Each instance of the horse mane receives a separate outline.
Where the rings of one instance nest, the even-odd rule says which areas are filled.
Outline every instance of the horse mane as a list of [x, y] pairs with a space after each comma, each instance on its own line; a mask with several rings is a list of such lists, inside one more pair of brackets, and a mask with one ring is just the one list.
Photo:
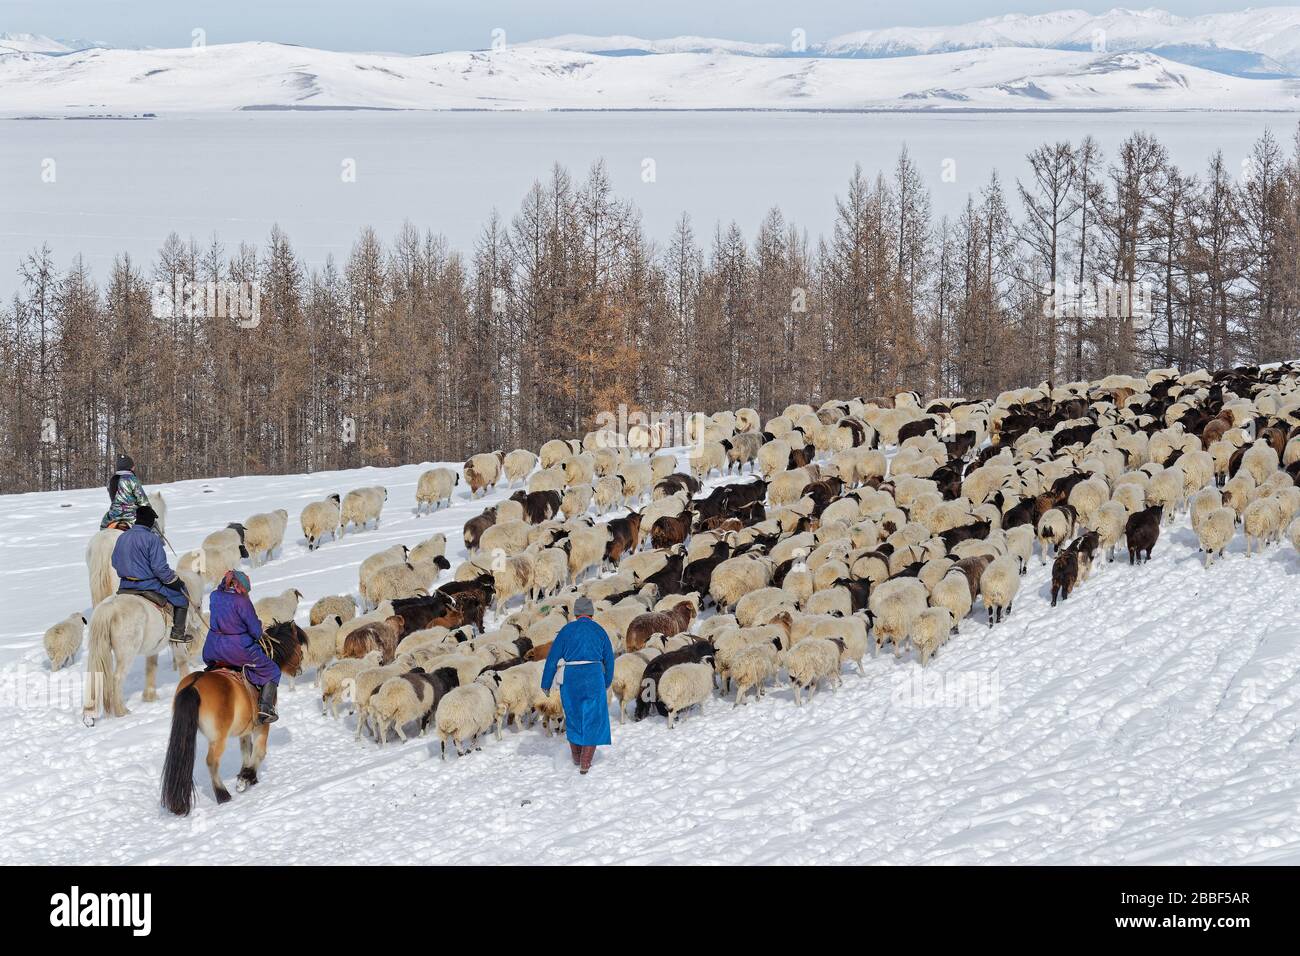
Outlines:
[[271, 657], [283, 673], [293, 676], [299, 675], [302, 665], [303, 647], [306, 641], [305, 632], [293, 621], [272, 624], [264, 633], [271, 649]]

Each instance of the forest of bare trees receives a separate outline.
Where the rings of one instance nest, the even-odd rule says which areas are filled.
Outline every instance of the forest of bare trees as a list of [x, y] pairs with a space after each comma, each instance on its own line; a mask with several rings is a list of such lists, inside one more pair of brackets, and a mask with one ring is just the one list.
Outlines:
[[[1009, 184], [992, 177], [954, 218], [935, 218], [923, 179], [905, 150], [892, 170], [873, 175], [856, 169], [836, 204], [834, 231], [814, 240], [773, 207], [750, 238], [734, 224], [702, 228], [683, 215], [669, 237], [647, 238], [634, 208], [614, 194], [599, 162], [579, 181], [558, 166], [531, 188], [513, 217], [489, 219], [468, 257], [409, 224], [389, 246], [364, 229], [346, 261], [309, 271], [279, 229], [260, 250], [168, 239], [152, 264], [120, 256], [101, 283], [77, 263], [60, 273], [48, 248], [36, 249], [19, 264], [21, 290], [0, 313], [0, 493], [102, 484], [118, 450], [134, 455], [147, 482], [232, 474], [285, 473], [449, 459], [583, 433], [601, 412], [618, 407], [677, 412], [753, 406], [768, 416], [789, 403], [914, 388], [928, 395], [987, 395], [1014, 384], [1071, 380], [1161, 365], [1216, 367], [1300, 357], [1300, 158], [1267, 134], [1240, 171], [1215, 154], [1199, 172], [1177, 169], [1158, 140], [1138, 132], [1108, 157], [1092, 142], [1046, 144], [1030, 154], [1027, 178]], [[244, 283], [261, 296], [257, 323], [156, 307], [154, 286], [180, 282]]]

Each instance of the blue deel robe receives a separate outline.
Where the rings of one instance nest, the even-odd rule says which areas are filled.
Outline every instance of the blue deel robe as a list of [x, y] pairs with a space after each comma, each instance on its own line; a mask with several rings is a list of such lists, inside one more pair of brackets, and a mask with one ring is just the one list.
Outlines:
[[168, 565], [161, 538], [149, 528], [136, 524], [120, 536], [115, 544], [111, 564], [121, 580], [119, 591], [149, 591], [163, 595], [173, 607], [185, 606], [188, 600], [180, 588], [178, 576]]
[[614, 657], [611, 642], [604, 629], [590, 618], [580, 617], [564, 626], [557, 635], [549, 651], [541, 679], [541, 689], [548, 694], [554, 680], [558, 662], [562, 657], [566, 662], [590, 661], [595, 663], [576, 665], [566, 663], [560, 694], [565, 714], [567, 739], [572, 744], [580, 746], [607, 745], [611, 743], [609, 712], [606, 692], [614, 675]]

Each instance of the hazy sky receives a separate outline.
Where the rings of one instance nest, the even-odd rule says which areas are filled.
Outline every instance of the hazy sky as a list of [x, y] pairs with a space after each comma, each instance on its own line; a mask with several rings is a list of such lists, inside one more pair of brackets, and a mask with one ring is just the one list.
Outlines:
[[[0, 0], [0, 32], [29, 32], [69, 38], [87, 38], [118, 46], [189, 46], [192, 29], [203, 27], [210, 43], [263, 39], [332, 49], [413, 52], [486, 48], [495, 28], [505, 29], [507, 40], [517, 41], [566, 33], [627, 34], [656, 38], [687, 34], [785, 43], [794, 27], [804, 28], [810, 42], [858, 29], [956, 23], [1012, 12], [1031, 13], [1080, 8], [1100, 13], [1121, 4], [1033, 0], [912, 0], [907, 4], [834, 0], [507, 0], [127, 0]], [[1182, 16], [1250, 7], [1250, 0], [1168, 0], [1144, 0], [1133, 7], [1160, 6]]]

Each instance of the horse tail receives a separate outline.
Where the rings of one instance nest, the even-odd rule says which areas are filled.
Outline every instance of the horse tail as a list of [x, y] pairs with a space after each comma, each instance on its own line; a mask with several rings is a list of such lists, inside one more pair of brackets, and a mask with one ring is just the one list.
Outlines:
[[113, 605], [101, 603], [92, 613], [89, 629], [85, 679], [84, 708], [85, 715], [93, 718], [98, 715], [102, 706], [111, 711], [116, 693], [112, 670], [112, 633]]
[[96, 606], [115, 590], [111, 560], [112, 547], [106, 547], [106, 541], [95, 535], [88, 546], [86, 558], [89, 572], [92, 607]]
[[161, 804], [173, 814], [185, 816], [190, 813], [194, 791], [193, 774], [201, 699], [197, 687], [193, 682], [179, 691], [174, 699], [171, 729], [162, 775]]

